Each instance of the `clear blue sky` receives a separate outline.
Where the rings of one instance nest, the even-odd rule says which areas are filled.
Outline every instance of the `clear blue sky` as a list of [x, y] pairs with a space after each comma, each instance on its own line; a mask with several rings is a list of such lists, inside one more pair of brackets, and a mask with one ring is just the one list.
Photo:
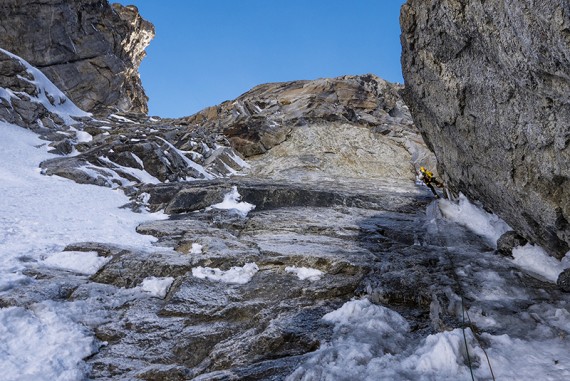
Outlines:
[[147, 49], [147, 55], [140, 68], [143, 85], [149, 97], [149, 114], [165, 117], [187, 116], [207, 107], [235, 98], [255, 86], [264, 83], [371, 73], [393, 82], [403, 82], [400, 65], [399, 9], [405, 0], [159, 0], [119, 0], [122, 5], [136, 5], [143, 17], [155, 25], [156, 36]]

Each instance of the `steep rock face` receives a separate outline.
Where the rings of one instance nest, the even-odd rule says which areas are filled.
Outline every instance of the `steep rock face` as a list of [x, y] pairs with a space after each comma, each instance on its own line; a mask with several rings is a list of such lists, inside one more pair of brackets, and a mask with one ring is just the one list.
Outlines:
[[404, 98], [410, 108], [416, 124], [435, 153], [439, 163], [452, 187], [483, 203], [498, 214], [523, 235], [546, 248], [553, 255], [560, 258], [569, 250], [570, 240], [570, 146], [570, 4], [563, 0], [480, 1], [432, 0], [408, 0], [401, 10], [402, 43], [403, 47], [402, 62], [406, 87]]
[[105, 0], [85, 0], [71, 1], [49, 0], [5, 0], [0, 5], [0, 46], [23, 58], [39, 69], [81, 108], [86, 111], [105, 112], [109, 109], [114, 110], [147, 113], [147, 99], [138, 74], [138, 67], [145, 54], [144, 50], [154, 35], [154, 26], [141, 18], [136, 7], [130, 6], [126, 7], [116, 4], [112, 6]]

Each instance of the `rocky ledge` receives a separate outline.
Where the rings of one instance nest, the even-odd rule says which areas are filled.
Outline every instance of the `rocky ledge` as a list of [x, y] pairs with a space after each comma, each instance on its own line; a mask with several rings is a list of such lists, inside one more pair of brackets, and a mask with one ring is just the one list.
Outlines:
[[416, 124], [434, 152], [450, 186], [479, 201], [499, 215], [526, 238], [541, 245], [557, 258], [563, 257], [570, 245], [570, 133], [568, 126], [570, 117], [570, 10], [565, 0], [483, 1], [435, 1], [409, 0], [402, 8], [401, 17], [403, 53], [402, 63], [406, 87], [403, 97], [410, 108]]

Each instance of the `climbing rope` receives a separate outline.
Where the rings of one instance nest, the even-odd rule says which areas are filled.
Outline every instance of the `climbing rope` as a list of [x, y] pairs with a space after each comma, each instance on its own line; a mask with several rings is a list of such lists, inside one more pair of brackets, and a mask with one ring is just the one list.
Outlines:
[[[473, 372], [471, 360], [469, 353], [467, 339], [466, 340], [465, 325], [466, 327], [465, 320], [465, 316], [466, 312], [464, 306], [464, 300], [462, 295], [461, 294], [462, 315], [462, 331], [464, 340], [465, 348], [467, 356], [468, 364], [472, 380], [473, 381], [475, 381], [475, 378]], [[445, 251], [449, 254], [447, 250]]]
[[[477, 343], [482, 350], [486, 358], [493, 381], [496, 381], [491, 363], [487, 353], [481, 344], [481, 341], [476, 331], [467, 311], [465, 308], [463, 293], [463, 289], [456, 272], [453, 270], [453, 277], [461, 300], [462, 316], [462, 330], [468, 365], [470, 372], [472, 381], [475, 381], [471, 359], [468, 348], [468, 345], [465, 330], [467, 325], [465, 321], [466, 314], [472, 334]], [[446, 244], [445, 253], [453, 269], [455, 270], [456, 267], [454, 259], [447, 247], [451, 246], [446, 237]], [[438, 220], [436, 217], [436, 225], [439, 232], [439, 227]]]
[[[459, 291], [459, 297], [461, 298], [462, 318], [462, 330], [469, 369], [471, 374], [472, 381], [475, 381], [472, 365], [471, 358], [469, 354], [468, 345], [465, 330], [467, 325], [471, 330], [472, 334], [477, 343], [483, 352], [486, 358], [487, 362], [493, 381], [496, 381], [492, 366], [488, 355], [482, 344], [478, 334], [474, 328], [474, 325], [471, 320], [465, 306], [461, 283], [460, 283], [456, 273], [453, 271], [453, 277], [457, 286], [457, 290]], [[455, 269], [455, 263], [451, 254], [446, 248], [445, 252], [453, 268]], [[467, 315], [468, 323], [466, 325], [465, 317]]]

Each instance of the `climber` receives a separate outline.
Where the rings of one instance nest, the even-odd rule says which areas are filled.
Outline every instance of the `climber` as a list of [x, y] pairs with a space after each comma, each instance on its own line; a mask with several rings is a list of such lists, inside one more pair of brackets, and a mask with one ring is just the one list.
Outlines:
[[444, 188], [445, 186], [443, 182], [435, 177], [433, 173], [429, 171], [424, 167], [420, 167], [420, 173], [419, 177], [424, 183], [432, 192], [436, 198], [440, 198], [434, 187], [434, 185], [440, 188]]

